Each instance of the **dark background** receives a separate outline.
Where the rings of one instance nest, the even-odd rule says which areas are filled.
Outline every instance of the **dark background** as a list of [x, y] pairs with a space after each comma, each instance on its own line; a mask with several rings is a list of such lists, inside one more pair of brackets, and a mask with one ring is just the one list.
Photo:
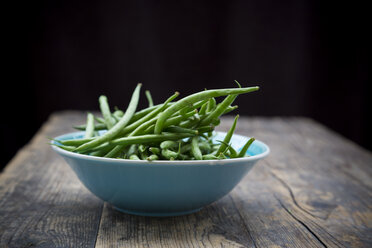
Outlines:
[[[0, 169], [14, 156], [15, 152], [27, 142], [53, 111], [69, 109], [98, 110], [98, 95], [107, 94], [111, 106], [118, 106], [125, 109], [135, 85], [140, 81], [151, 91], [156, 103], [162, 101], [176, 90], [181, 92], [182, 96], [207, 88], [236, 87], [232, 80], [237, 79], [243, 86], [260, 85], [262, 90], [237, 98], [240, 115], [281, 116], [308, 116], [324, 124], [368, 149], [372, 149], [371, 124], [367, 119], [371, 102], [367, 64], [367, 34], [371, 32], [367, 24], [367, 7], [355, 1], [349, 3], [304, 0], [292, 1], [168, 1], [134, 1], [44, 1], [14, 2], [4, 8], [3, 35], [6, 64], [2, 80], [1, 163]], [[147, 103], [143, 99], [142, 108]]]

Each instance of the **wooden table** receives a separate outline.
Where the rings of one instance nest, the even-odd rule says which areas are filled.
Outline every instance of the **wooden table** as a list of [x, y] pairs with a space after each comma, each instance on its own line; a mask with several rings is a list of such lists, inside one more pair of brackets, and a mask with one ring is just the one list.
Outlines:
[[[47, 138], [73, 131], [71, 125], [84, 122], [85, 114], [81, 112], [66, 111], [53, 114], [27, 146], [21, 149], [0, 175], [0, 247], [372, 247], [372, 154], [323, 126], [307, 118], [240, 118], [236, 133], [253, 136], [267, 143], [271, 148], [271, 154], [265, 159], [259, 162], [238, 186], [228, 195], [197, 213], [181, 217], [161, 218], [143, 217], [124, 214], [115, 210], [89, 192], [79, 181], [73, 172], [60, 156], [54, 153], [47, 143]], [[218, 130], [226, 130], [231, 124], [232, 118], [225, 118]]]

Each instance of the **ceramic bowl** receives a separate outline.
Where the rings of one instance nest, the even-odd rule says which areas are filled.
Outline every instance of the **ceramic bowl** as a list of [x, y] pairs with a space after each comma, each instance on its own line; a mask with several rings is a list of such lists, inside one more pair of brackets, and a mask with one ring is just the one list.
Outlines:
[[[268, 155], [270, 151], [268, 146], [261, 141], [255, 140], [247, 151], [248, 157], [234, 159], [212, 160], [168, 161], [138, 161], [134, 160], [105, 158], [79, 154], [71, 152], [52, 146], [55, 151], [64, 158], [80, 180], [94, 195], [111, 204], [117, 209], [126, 213], [147, 216], [174, 216], [192, 213], [216, 201], [230, 192], [252, 168], [256, 162]], [[232, 146], [237, 150], [241, 149], [249, 137], [234, 134], [231, 140]], [[84, 132], [75, 132], [57, 136], [55, 140], [77, 139], [84, 137]], [[218, 132], [214, 140], [222, 140], [226, 133]]]

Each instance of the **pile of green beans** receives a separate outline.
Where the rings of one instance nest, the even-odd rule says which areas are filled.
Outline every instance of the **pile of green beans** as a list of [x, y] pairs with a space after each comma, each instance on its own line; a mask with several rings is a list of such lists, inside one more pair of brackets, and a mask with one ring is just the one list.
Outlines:
[[[88, 113], [86, 124], [75, 126], [76, 129], [85, 131], [84, 139], [58, 140], [55, 145], [66, 150], [87, 155], [111, 158], [139, 160], [208, 160], [244, 157], [254, 138], [249, 139], [240, 151], [236, 151], [231, 145], [230, 141], [235, 129], [239, 115], [235, 117], [233, 124], [223, 140], [213, 141], [215, 126], [219, 125], [221, 116], [238, 108], [232, 105], [238, 95], [256, 91], [260, 87], [250, 87], [242, 88], [238, 82], [238, 88], [217, 89], [200, 91], [176, 101], [175, 100], [180, 94], [176, 92], [161, 104], [154, 105], [152, 97], [149, 91], [145, 92], [149, 106], [143, 110], [137, 111], [142, 84], [138, 84], [133, 93], [127, 109], [123, 111], [118, 108], [111, 112], [107, 97], [102, 95], [98, 98], [102, 117]], [[226, 96], [221, 102], [217, 103], [216, 98]], [[99, 130], [106, 130], [104, 133]]]

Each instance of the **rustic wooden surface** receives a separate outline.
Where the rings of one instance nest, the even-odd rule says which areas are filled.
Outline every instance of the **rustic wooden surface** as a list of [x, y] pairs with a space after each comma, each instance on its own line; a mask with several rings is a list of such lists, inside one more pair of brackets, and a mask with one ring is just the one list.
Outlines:
[[[120, 213], [94, 196], [82, 185], [63, 159], [53, 152], [47, 143], [47, 138], [73, 131], [70, 125], [83, 122], [85, 113], [67, 111], [54, 114], [35, 136], [28, 145], [21, 149], [0, 175], [0, 247], [182, 247], [372, 247], [372, 154], [321, 125], [309, 119], [303, 118], [240, 118], [236, 133], [253, 136], [267, 143], [271, 148], [271, 154], [265, 159], [259, 162], [235, 189], [228, 195], [197, 213], [181, 217], [163, 218], [141, 217]], [[230, 126], [232, 118], [225, 118], [218, 130], [225, 130]]]

